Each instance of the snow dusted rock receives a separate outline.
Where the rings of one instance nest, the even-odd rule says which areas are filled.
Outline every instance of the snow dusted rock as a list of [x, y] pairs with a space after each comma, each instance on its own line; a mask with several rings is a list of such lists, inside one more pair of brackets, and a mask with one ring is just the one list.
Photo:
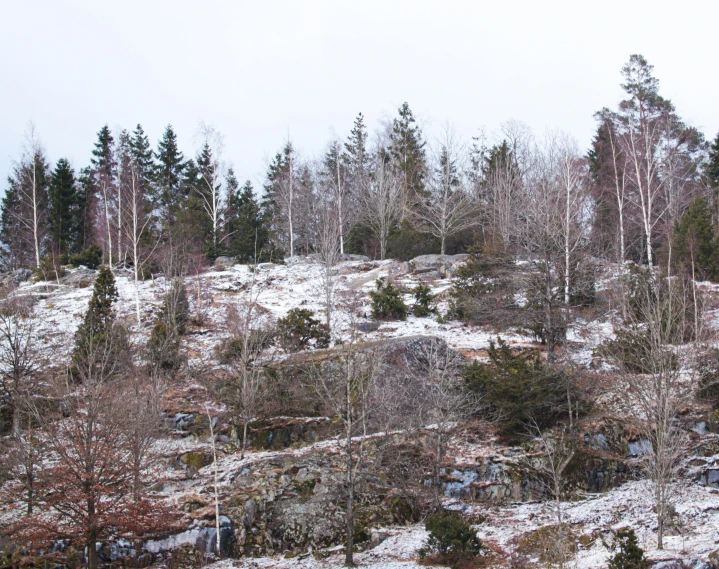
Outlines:
[[32, 276], [32, 270], [25, 268], [21, 268], [12, 271], [4, 275], [0, 280], [4, 284], [9, 284], [18, 285], [29, 280]]
[[344, 254], [340, 255], [340, 261], [357, 261], [366, 262], [370, 261], [369, 257], [368, 257], [364, 255], [348, 254]]
[[91, 286], [94, 282], [97, 272], [97, 271], [81, 267], [71, 272], [59, 280], [60, 284], [76, 288], [85, 288]]
[[442, 276], [452, 276], [456, 270], [454, 267], [459, 263], [464, 262], [469, 258], [469, 254], [458, 254], [456, 255], [421, 255], [409, 261], [409, 270], [416, 274], [430, 270], [436, 270]]
[[215, 259], [214, 266], [217, 269], [225, 270], [226, 269], [233, 266], [235, 263], [234, 259], [226, 256], [220, 256]]
[[[149, 540], [144, 545], [144, 550], [154, 554], [166, 552], [188, 545], [203, 553], [212, 553], [217, 554], [217, 533], [214, 524], [209, 527], [203, 525], [211, 522], [195, 520], [191, 526], [185, 531], [161, 540]], [[234, 539], [234, 534], [232, 520], [226, 516], [220, 516], [220, 554], [224, 556], [229, 555]]]

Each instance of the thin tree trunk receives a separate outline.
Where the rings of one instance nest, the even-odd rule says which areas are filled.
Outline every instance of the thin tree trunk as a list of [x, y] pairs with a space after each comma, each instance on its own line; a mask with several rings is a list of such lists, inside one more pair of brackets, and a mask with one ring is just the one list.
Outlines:
[[33, 232], [35, 249], [36, 263], [36, 267], [40, 268], [40, 256], [39, 233], [38, 208], [37, 183], [36, 175], [37, 163], [36, 155], [34, 152], [32, 157], [33, 163]]
[[220, 520], [219, 507], [218, 474], [216, 444], [214, 434], [214, 430], [211, 416], [208, 409], [207, 414], [209, 425], [213, 457], [213, 491], [214, 495], [215, 517], [216, 541], [216, 549], [218, 557], [221, 556]]
[[347, 419], [346, 426], [347, 464], [346, 479], [348, 496], [347, 499], [346, 522], [346, 529], [347, 535], [345, 564], [349, 567], [354, 567], [353, 554], [354, 512], [354, 497], [352, 443], [352, 433], [353, 421], [352, 412], [351, 389], [350, 381], [347, 381], [346, 392]]

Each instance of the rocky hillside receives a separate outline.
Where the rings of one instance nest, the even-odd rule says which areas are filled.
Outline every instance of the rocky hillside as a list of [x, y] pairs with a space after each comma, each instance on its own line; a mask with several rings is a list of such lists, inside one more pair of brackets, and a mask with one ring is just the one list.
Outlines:
[[[305, 385], [315, 366], [342, 362], [348, 346], [377, 358], [378, 376], [403, 385], [432, 381], [423, 359], [430, 349], [453, 354], [465, 365], [490, 362], [489, 344], [500, 336], [512, 353], [540, 352], [537, 365], [545, 365], [546, 348], [525, 326], [452, 316], [458, 272], [468, 257], [427, 255], [406, 263], [348, 258], [331, 269], [334, 295], [330, 342], [321, 348], [311, 343], [298, 352], [273, 344], [264, 353], [283, 390], [267, 394], [277, 414], [252, 418], [247, 451], [242, 458], [234, 413], [219, 384], [228, 372], [216, 348], [235, 333], [234, 308], [254, 301], [263, 322], [272, 327], [293, 309], [310, 309], [324, 323], [327, 293], [327, 269], [313, 258], [292, 258], [285, 264], [237, 265], [221, 257], [212, 269], [184, 279], [190, 302], [190, 320], [180, 346], [186, 357], [181, 368], [165, 380], [162, 401], [162, 429], [153, 444], [150, 497], [177, 516], [171, 530], [134, 540], [119, 538], [106, 540], [99, 550], [100, 560], [109, 566], [232, 567], [333, 567], [342, 565], [346, 506], [344, 425], [328, 405], [311, 403]], [[657, 548], [657, 523], [653, 508], [653, 486], [645, 467], [653, 446], [633, 420], [636, 413], [616, 366], [599, 347], [614, 338], [622, 317], [612, 297], [618, 279], [616, 266], [598, 266], [593, 305], [575, 309], [553, 364], [578, 376], [578, 387], [589, 396], [575, 419], [563, 415], [543, 432], [556, 442], [572, 421], [572, 453], [562, 471], [564, 492], [554, 501], [546, 477], [547, 446], [539, 435], [512, 437], [503, 432], [504, 415], [483, 410], [449, 418], [448, 423], [392, 420], [412, 414], [399, 409], [387, 413], [386, 427], [354, 434], [363, 459], [356, 489], [355, 535], [357, 563], [375, 568], [417, 567], [428, 536], [423, 520], [436, 507], [462, 512], [483, 544], [491, 566], [545, 566], [556, 562], [547, 554], [559, 507], [571, 539], [570, 565], [589, 568], [606, 566], [613, 530], [629, 525], [655, 567], [719, 568], [719, 428], [711, 405], [697, 397], [687, 401], [674, 421], [688, 441], [676, 466], [662, 551]], [[25, 273], [6, 276], [18, 284], [13, 294], [30, 302], [45, 369], [67, 367], [75, 337], [91, 296], [95, 272], [80, 268], [52, 282], [34, 282]], [[119, 297], [114, 307], [140, 360], [170, 284], [160, 276], [135, 285], [130, 274], [116, 271]], [[400, 290], [406, 306], [413, 307], [418, 285], [426, 284], [433, 299], [429, 315], [383, 320], [373, 318], [370, 294], [379, 279], [391, 280]], [[1, 513], [6, 527], [23, 516], [21, 501], [4, 500]], [[712, 327], [714, 288], [703, 283], [706, 323]], [[445, 449], [438, 462], [433, 443], [446, 428]], [[5, 534], [7, 563], [21, 545]], [[530, 302], [520, 290], [515, 301], [520, 309]], [[517, 266], [518, 279], [527, 279], [532, 269]], [[432, 487], [435, 466], [438, 470], [437, 498]]]

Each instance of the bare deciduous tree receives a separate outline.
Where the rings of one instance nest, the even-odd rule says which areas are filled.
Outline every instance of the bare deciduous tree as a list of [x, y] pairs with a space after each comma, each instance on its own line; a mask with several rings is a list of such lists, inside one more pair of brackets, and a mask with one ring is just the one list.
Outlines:
[[477, 208], [471, 193], [466, 190], [462, 177], [465, 155], [465, 150], [451, 125], [445, 125], [443, 136], [434, 149], [434, 162], [428, 185], [429, 195], [419, 199], [415, 206], [409, 209], [410, 215], [417, 225], [439, 239], [441, 243], [441, 254], [445, 255], [446, 239], [477, 224]]
[[[369, 431], [369, 423], [372, 413], [371, 405], [373, 385], [378, 370], [379, 354], [371, 350], [358, 350], [354, 331], [350, 340], [340, 347], [336, 359], [313, 366], [309, 371], [307, 380], [311, 388], [325, 407], [335, 416], [340, 418], [344, 427], [345, 479], [345, 489], [347, 498], [345, 564], [350, 567], [354, 566], [353, 551], [354, 517], [354, 502], [358, 471], [361, 467], [363, 458], [363, 443]], [[361, 436], [361, 441], [356, 456], [353, 447], [354, 440]]]
[[448, 347], [444, 341], [437, 339], [432, 339], [421, 344], [410, 353], [408, 369], [420, 377], [420, 383], [416, 411], [424, 426], [430, 426], [434, 440], [433, 483], [436, 505], [440, 502], [440, 478], [449, 432], [456, 423], [476, 415], [482, 408], [482, 401], [463, 389], [459, 373], [461, 369], [466, 363], [464, 356]]
[[20, 433], [22, 416], [27, 410], [27, 405], [36, 388], [35, 375], [39, 368], [39, 362], [37, 358], [35, 331], [31, 308], [10, 290], [2, 290], [0, 301], [0, 379], [3, 391], [8, 397], [13, 410], [12, 427], [12, 436], [17, 437]]
[[217, 251], [221, 226], [222, 216], [226, 206], [222, 188], [222, 179], [226, 170], [222, 157], [224, 145], [223, 137], [214, 127], [201, 123], [199, 127], [199, 135], [203, 143], [201, 158], [206, 159], [206, 163], [198, 163], [199, 177], [195, 182], [194, 189], [201, 201], [203, 209], [209, 218], [211, 226], [213, 251]]
[[[617, 363], [622, 371], [620, 377], [630, 406], [627, 413], [634, 418], [648, 445], [644, 460], [646, 470], [652, 482], [654, 497], [654, 507], [657, 518], [657, 547], [662, 550], [665, 525], [669, 515], [673, 482], [680, 457], [686, 452], [686, 437], [675, 423], [680, 411], [693, 394], [696, 349], [677, 349], [684, 343], [687, 333], [687, 317], [688, 300], [684, 291], [677, 284], [656, 289], [654, 285], [645, 288], [635, 299], [637, 303], [636, 319], [632, 324], [632, 345], [627, 347], [632, 354], [617, 354]], [[640, 361], [642, 370], [629, 368], [629, 361]], [[657, 285], [662, 283], [653, 281]]]
[[381, 156], [375, 160], [374, 168], [366, 183], [361, 196], [362, 212], [365, 223], [370, 227], [380, 244], [380, 257], [383, 261], [386, 256], [388, 238], [390, 229], [401, 219], [405, 210], [405, 193], [392, 168]]

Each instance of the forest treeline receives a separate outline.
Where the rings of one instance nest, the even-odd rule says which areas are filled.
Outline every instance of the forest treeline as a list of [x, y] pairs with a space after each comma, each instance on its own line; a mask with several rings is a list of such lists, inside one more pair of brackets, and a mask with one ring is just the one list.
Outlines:
[[661, 96], [652, 67], [641, 55], [633, 55], [622, 69], [624, 98], [615, 109], [603, 108], [596, 113], [597, 128], [590, 149], [584, 150], [567, 134], [551, 133], [539, 138], [520, 122], [506, 122], [491, 144], [482, 135], [465, 142], [447, 125], [435, 143], [428, 143], [407, 102], [402, 105], [393, 120], [382, 125], [373, 139], [360, 112], [347, 138], [332, 138], [320, 157], [304, 157], [292, 140], [286, 140], [268, 165], [262, 189], [239, 181], [223, 152], [223, 137], [214, 127], [200, 126], [202, 144], [195, 158], [186, 158], [170, 124], [154, 150], [141, 125], [114, 133], [106, 124], [100, 129], [87, 166], [76, 168], [64, 157], [53, 164], [32, 128], [8, 179], [2, 209], [0, 232], [3, 269], [34, 268], [47, 274], [66, 264], [96, 266], [102, 263], [135, 267], [139, 278], [153, 271], [155, 253], [170, 246], [211, 262], [218, 256], [232, 256], [242, 263], [319, 252], [328, 239], [336, 241], [339, 252], [405, 259], [424, 253], [456, 253], [486, 245], [535, 258], [545, 256], [569, 281], [572, 267], [588, 254], [614, 261], [691, 266], [697, 277], [714, 278], [719, 268], [715, 239], [717, 216], [715, 192], [719, 182], [719, 135], [710, 143], [701, 132], [683, 121], [671, 101]]

